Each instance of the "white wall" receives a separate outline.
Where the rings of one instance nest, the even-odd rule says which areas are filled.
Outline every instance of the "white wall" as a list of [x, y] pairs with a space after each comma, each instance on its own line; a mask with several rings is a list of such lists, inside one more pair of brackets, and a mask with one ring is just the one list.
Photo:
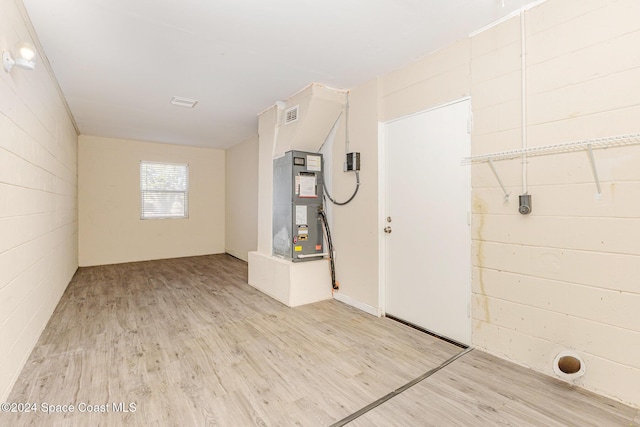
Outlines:
[[[78, 147], [79, 249], [79, 265], [86, 266], [221, 253], [225, 251], [225, 153], [221, 150], [80, 135]], [[178, 219], [140, 220], [140, 209], [139, 164], [141, 160], [158, 161], [189, 164], [189, 219]]]
[[225, 183], [226, 187], [225, 194], [226, 201], [225, 206], [226, 211], [225, 234], [225, 248], [226, 252], [248, 262], [248, 252], [257, 250], [258, 168], [258, 136], [252, 138], [225, 151], [225, 168], [226, 172]]
[[[77, 268], [77, 135], [57, 88], [57, 84], [40, 57], [36, 56], [37, 64], [35, 71], [14, 70], [9, 74], [0, 68], [0, 403], [5, 401], [11, 388], [70, 280]], [[34, 41], [15, 1], [1, 1], [0, 9], [0, 50], [14, 50], [15, 44], [21, 41]]]

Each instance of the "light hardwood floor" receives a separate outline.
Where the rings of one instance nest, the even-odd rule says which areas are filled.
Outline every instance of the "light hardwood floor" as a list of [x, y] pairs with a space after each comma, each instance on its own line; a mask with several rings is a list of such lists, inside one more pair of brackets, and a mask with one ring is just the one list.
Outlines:
[[[0, 413], [0, 425], [141, 426], [291, 426], [329, 426], [459, 353], [461, 349], [386, 318], [378, 319], [333, 300], [290, 309], [247, 285], [247, 264], [227, 255], [206, 256], [85, 268], [77, 271], [13, 389], [8, 401], [36, 403], [37, 412], [18, 414]], [[415, 386], [350, 423], [355, 426], [490, 425], [561, 425], [634, 426], [640, 421], [638, 411], [474, 350]], [[75, 412], [45, 414], [41, 405], [75, 405]], [[135, 412], [115, 412], [113, 405], [135, 403]], [[95, 405], [106, 413], [79, 412], [83, 404]]]

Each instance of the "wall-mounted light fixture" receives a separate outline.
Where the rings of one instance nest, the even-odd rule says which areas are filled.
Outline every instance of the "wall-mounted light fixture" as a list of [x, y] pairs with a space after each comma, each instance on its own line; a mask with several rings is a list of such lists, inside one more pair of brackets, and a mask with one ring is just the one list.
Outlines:
[[35, 70], [35, 60], [34, 60], [36, 52], [35, 48], [32, 44], [25, 42], [21, 42], [16, 45], [17, 53], [15, 59], [11, 57], [10, 51], [3, 51], [2, 56], [3, 67], [6, 72], [10, 72], [13, 66], [27, 70]]

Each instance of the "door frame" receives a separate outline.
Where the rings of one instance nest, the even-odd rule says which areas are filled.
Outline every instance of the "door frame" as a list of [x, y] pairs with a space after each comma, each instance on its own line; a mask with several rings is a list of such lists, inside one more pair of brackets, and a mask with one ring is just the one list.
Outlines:
[[[465, 96], [455, 100], [437, 105], [415, 112], [399, 117], [385, 121], [378, 122], [378, 235], [378, 277], [379, 281], [378, 286], [378, 316], [386, 316], [387, 267], [386, 266], [387, 254], [385, 234], [383, 230], [386, 224], [386, 196], [387, 192], [386, 183], [386, 170], [387, 166], [386, 157], [386, 126], [394, 122], [422, 114], [462, 102], [469, 101], [469, 106], [470, 110], [469, 114], [470, 122], [468, 126], [468, 130], [471, 136], [472, 122], [472, 105], [470, 96]], [[468, 284], [469, 286], [469, 293], [472, 294], [472, 280], [473, 266], [472, 266]], [[472, 263], [472, 237], [469, 243], [469, 263]], [[469, 197], [471, 201], [472, 194], [471, 179], [469, 185]], [[468, 320], [472, 325], [471, 307]], [[472, 216], [470, 211], [470, 223], [472, 220]], [[473, 337], [473, 328], [470, 329]], [[472, 302], [472, 295], [470, 299]]]

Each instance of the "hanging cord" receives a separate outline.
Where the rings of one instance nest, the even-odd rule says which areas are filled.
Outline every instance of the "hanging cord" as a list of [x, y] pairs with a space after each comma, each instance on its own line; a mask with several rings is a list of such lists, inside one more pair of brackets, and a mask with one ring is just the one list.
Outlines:
[[329, 193], [326, 187], [324, 180], [323, 181], [323, 185], [324, 193], [331, 202], [336, 205], [342, 206], [347, 204], [351, 202], [355, 197], [358, 192], [360, 184], [359, 173], [359, 171], [355, 171], [356, 179], [356, 186], [354, 191], [350, 198], [344, 202], [339, 202], [333, 199]]
[[330, 230], [326, 216], [326, 214], [321, 206], [317, 209], [323, 223], [327, 239], [329, 250], [329, 255], [331, 274], [332, 287], [334, 290], [338, 290], [339, 286], [335, 278], [335, 265], [333, 257], [333, 247]]
[[[324, 193], [331, 202], [336, 205], [342, 206], [347, 204], [351, 202], [355, 197], [358, 192], [360, 184], [359, 173], [359, 171], [355, 171], [356, 179], [356, 186], [354, 191], [350, 198], [344, 202], [339, 202], [333, 199], [329, 193], [325, 183], [326, 180], [323, 180], [323, 185]], [[324, 159], [322, 160], [323, 164], [323, 171], [324, 169]]]

